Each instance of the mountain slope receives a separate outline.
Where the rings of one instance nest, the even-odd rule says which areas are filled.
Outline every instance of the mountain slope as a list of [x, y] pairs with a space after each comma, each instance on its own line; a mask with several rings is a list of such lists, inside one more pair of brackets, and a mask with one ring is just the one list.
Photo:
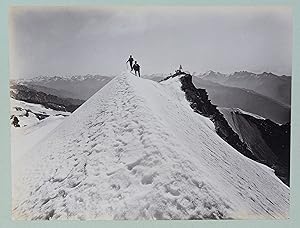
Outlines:
[[272, 120], [278, 123], [283, 123], [290, 122], [290, 108], [268, 97], [262, 95], [250, 90], [242, 88], [232, 87], [226, 86], [213, 82], [196, 77], [193, 77], [193, 82], [197, 88], [205, 88], [207, 91], [212, 102], [220, 107], [231, 108], [239, 108], [248, 112], [253, 113]]
[[36, 219], [198, 219], [245, 218], [288, 218], [289, 190], [274, 174], [270, 169], [245, 157], [228, 144], [216, 134], [213, 123], [207, 118], [194, 112], [181, 89], [179, 77], [172, 78], [161, 83], [135, 77], [128, 73], [115, 78], [80, 107], [50, 134], [47, 139], [41, 142], [18, 163], [13, 165], [18, 168], [13, 183], [13, 218]]
[[279, 176], [282, 181], [288, 185], [289, 185], [289, 178], [290, 156], [290, 124], [288, 123], [284, 125], [279, 125], [269, 120], [264, 119], [260, 117], [243, 111], [239, 109], [235, 109], [221, 108], [221, 111], [232, 128], [238, 134], [242, 141], [246, 143], [248, 147], [254, 154], [258, 159], [258, 161], [271, 167], [275, 170], [276, 175]]
[[65, 98], [50, 94], [46, 94], [46, 93], [34, 90], [24, 85], [20, 84], [14, 84], [10, 86], [10, 97], [17, 100], [24, 101], [30, 103], [36, 104], [40, 104], [47, 108], [53, 109], [59, 111], [73, 112], [74, 111], [85, 101], [71, 98]]
[[[34, 90], [38, 92], [42, 92], [48, 94], [49, 94], [63, 98], [69, 98], [76, 97], [76, 94], [70, 91], [66, 91], [62, 89], [59, 90], [52, 88], [47, 87], [40, 85], [28, 83], [21, 83], [21, 85], [25, 86], [29, 89]], [[26, 85], [23, 85], [24, 84]]]

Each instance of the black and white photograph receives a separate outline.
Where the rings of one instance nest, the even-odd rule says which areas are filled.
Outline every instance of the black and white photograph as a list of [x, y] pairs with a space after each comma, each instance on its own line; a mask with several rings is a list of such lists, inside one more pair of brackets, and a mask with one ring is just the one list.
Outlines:
[[13, 220], [220, 220], [289, 219], [290, 201], [290, 149], [293, 22], [292, 8], [288, 6], [154, 6], [116, 6], [102, 5], [70, 6], [14, 6], [9, 9], [9, 61], [11, 168], [11, 215]]

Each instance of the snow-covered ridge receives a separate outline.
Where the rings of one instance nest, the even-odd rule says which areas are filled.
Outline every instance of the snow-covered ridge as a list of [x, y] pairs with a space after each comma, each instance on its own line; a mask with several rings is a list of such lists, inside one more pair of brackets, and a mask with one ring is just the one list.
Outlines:
[[22, 159], [22, 163], [18, 164], [13, 183], [13, 215], [15, 219], [184, 219], [261, 218], [287, 218], [289, 207], [289, 189], [269, 169], [243, 156], [224, 141], [216, 134], [213, 123], [208, 119], [194, 112], [186, 99], [178, 76], [161, 83], [135, 77], [128, 72], [113, 79], [72, 114]]

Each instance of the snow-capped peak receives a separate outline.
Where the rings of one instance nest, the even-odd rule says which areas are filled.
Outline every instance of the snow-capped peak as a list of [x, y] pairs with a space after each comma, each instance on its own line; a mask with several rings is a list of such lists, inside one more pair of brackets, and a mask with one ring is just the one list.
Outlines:
[[89, 74], [85, 75], [80, 75], [62, 76], [39, 76], [32, 78], [25, 79], [11, 80], [11, 82], [18, 83], [39, 83], [43, 82], [44, 83], [58, 81], [83, 81], [88, 79], [99, 80], [103, 79], [103, 77], [113, 77], [111, 76], [104, 76], [97, 74], [95, 75]]

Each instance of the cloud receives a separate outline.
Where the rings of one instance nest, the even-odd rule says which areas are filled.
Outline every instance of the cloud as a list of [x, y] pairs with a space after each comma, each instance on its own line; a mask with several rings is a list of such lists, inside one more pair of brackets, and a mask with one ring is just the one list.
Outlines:
[[191, 71], [204, 71], [211, 69], [226, 72], [231, 72], [237, 70], [262, 71], [266, 70], [281, 74], [291, 74], [292, 52], [292, 10], [287, 7], [16, 7], [11, 10], [10, 24], [11, 38], [10, 49], [11, 77], [26, 77], [39, 75], [100, 73], [105, 74], [117, 74], [124, 70], [124, 62], [130, 53], [134, 54], [140, 61], [144, 73], [171, 72], [180, 63], [185, 65]]

